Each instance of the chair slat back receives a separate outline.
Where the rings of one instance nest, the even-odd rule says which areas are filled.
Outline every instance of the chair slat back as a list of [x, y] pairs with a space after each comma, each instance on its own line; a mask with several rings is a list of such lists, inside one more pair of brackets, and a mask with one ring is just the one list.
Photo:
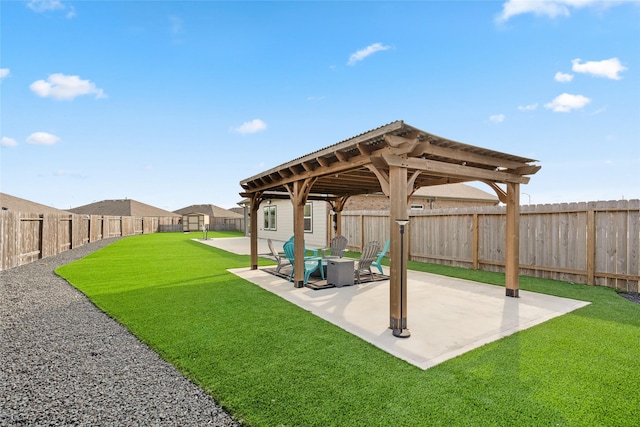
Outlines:
[[276, 259], [277, 261], [280, 257], [280, 254], [276, 251], [272, 241], [271, 239], [268, 239], [267, 242], [271, 252], [272, 252], [272, 254]]
[[338, 236], [333, 237], [331, 241], [331, 254], [340, 258], [342, 257], [345, 250], [348, 242], [347, 238], [341, 235], [336, 235]]
[[287, 258], [288, 258], [292, 265], [294, 264], [294, 244], [292, 240], [288, 241], [284, 245], [283, 249]]
[[358, 269], [364, 268], [368, 268], [373, 260], [377, 258], [377, 254], [380, 250], [380, 244], [376, 241], [369, 241], [364, 247], [362, 252], [361, 257], [358, 262]]

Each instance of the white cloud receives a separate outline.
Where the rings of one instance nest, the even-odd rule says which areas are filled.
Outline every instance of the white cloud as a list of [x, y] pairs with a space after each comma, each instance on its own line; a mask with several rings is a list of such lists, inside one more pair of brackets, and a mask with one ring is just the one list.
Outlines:
[[66, 4], [59, 0], [30, 0], [27, 4], [28, 7], [35, 12], [40, 13], [52, 11], [67, 11], [66, 18], [71, 18], [75, 16], [75, 11], [74, 7]]
[[497, 114], [489, 117], [489, 120], [494, 123], [502, 123], [505, 119], [505, 115], [503, 114]]
[[170, 16], [169, 17], [170, 25], [170, 29], [171, 33], [176, 34], [180, 34], [183, 30], [183, 19], [177, 16], [173, 15], [172, 15]]
[[243, 134], [249, 134], [259, 132], [267, 129], [267, 124], [263, 121], [259, 119], [255, 119], [248, 122], [244, 122], [241, 126], [231, 129], [232, 132]]
[[355, 65], [356, 63], [377, 52], [386, 50], [390, 49], [390, 46], [385, 46], [380, 43], [376, 43], [371, 45], [370, 45], [363, 49], [359, 50], [351, 55], [347, 64], [351, 66]]
[[531, 104], [522, 106], [518, 106], [518, 110], [521, 111], [533, 111], [537, 109], [538, 105], [537, 103], [533, 103], [535, 104]]
[[6, 68], [0, 68], [0, 80], [5, 78], [9, 76], [10, 74], [10, 69]]
[[0, 146], [5, 147], [13, 147], [17, 146], [17, 142], [13, 139], [8, 137], [2, 137], [0, 140]]
[[537, 16], [546, 16], [550, 18], [555, 18], [560, 16], [569, 17], [572, 9], [578, 9], [584, 7], [591, 7], [606, 8], [616, 4], [624, 3], [624, 1], [581, 0], [507, 0], [503, 5], [501, 13], [497, 15], [496, 22], [501, 23], [508, 21], [511, 18], [521, 14], [532, 13]]
[[60, 0], [31, 0], [27, 5], [30, 9], [36, 12], [43, 12], [47, 11], [60, 10], [66, 8]]
[[590, 114], [593, 116], [598, 115], [607, 111], [608, 107], [607, 105], [604, 106], [598, 109], [592, 113]]
[[564, 93], [555, 98], [554, 100], [549, 103], [545, 104], [545, 107], [554, 111], [555, 112], [569, 112], [575, 109], [581, 109], [592, 101], [588, 98], [581, 95], [575, 95]]
[[96, 87], [96, 85], [88, 80], [82, 80], [79, 76], [67, 75], [56, 73], [49, 76], [47, 81], [39, 80], [30, 85], [30, 89], [39, 96], [44, 97], [50, 97], [61, 100], [71, 100], [78, 96], [94, 94], [97, 99], [102, 98], [106, 98], [107, 96], [102, 89]]
[[568, 74], [560, 72], [557, 72], [554, 77], [555, 81], [564, 83], [565, 82], [571, 82], [574, 76], [572, 74]]
[[589, 61], [582, 63], [580, 58], [572, 60], [573, 67], [572, 68], [574, 72], [585, 73], [600, 77], [605, 77], [611, 79], [618, 80], [622, 78], [617, 74], [628, 69], [620, 63], [619, 59], [615, 57], [607, 60], [597, 61]]
[[35, 132], [30, 135], [27, 139], [27, 143], [37, 145], [52, 145], [59, 141], [60, 138], [52, 134], [44, 132]]
[[84, 179], [88, 177], [85, 174], [71, 170], [65, 169], [59, 169], [54, 172], [55, 177], [56, 176], [66, 176], [74, 178], [80, 178]]

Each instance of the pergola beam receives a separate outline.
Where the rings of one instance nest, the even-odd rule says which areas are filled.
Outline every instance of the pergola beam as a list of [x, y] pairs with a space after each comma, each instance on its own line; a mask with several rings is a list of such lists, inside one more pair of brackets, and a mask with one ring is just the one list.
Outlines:
[[[300, 173], [296, 173], [290, 169], [288, 170], [292, 172], [290, 176], [283, 176], [278, 185], [285, 185], [296, 181], [314, 176], [321, 176], [330, 175], [354, 169], [355, 168], [362, 167], [371, 162], [368, 156], [359, 155], [348, 160], [331, 163], [327, 166], [323, 166], [318, 168], [313, 171], [305, 171]], [[253, 191], [265, 191], [273, 188], [274, 184], [260, 183], [254, 187], [246, 189]]]
[[403, 166], [412, 169], [422, 170], [431, 175], [450, 177], [470, 180], [520, 183], [527, 184], [530, 178], [502, 171], [495, 171], [473, 167], [465, 165], [460, 165], [425, 159], [407, 158], [400, 157], [392, 154], [384, 153], [382, 156], [386, 163], [391, 166]]

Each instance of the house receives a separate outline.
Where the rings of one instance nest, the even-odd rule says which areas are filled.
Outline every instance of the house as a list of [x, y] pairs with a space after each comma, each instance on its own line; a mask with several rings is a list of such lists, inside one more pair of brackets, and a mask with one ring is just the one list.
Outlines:
[[[258, 228], [258, 238], [263, 239], [271, 239], [275, 241], [286, 242], [293, 234], [293, 208], [289, 199], [274, 193], [271, 199], [267, 194], [259, 209]], [[331, 207], [329, 203], [317, 200], [309, 200], [304, 207], [304, 223], [305, 243], [307, 247], [314, 248], [327, 247], [331, 238], [329, 234], [330, 228]], [[244, 207], [248, 215], [249, 200], [245, 199], [237, 204]], [[251, 234], [247, 229], [247, 235]]]
[[[499, 200], [495, 193], [492, 194], [466, 184], [460, 183], [429, 186], [422, 187], [415, 191], [409, 200], [409, 206], [411, 210], [425, 210], [479, 206], [495, 206], [499, 204]], [[363, 210], [389, 210], [390, 199], [382, 194], [371, 194], [350, 197], [345, 204], [344, 211]]]
[[243, 218], [243, 214], [235, 212], [231, 210], [225, 209], [212, 204], [195, 204], [197, 205], [192, 205], [173, 211], [174, 213], [182, 215], [192, 213], [201, 213], [209, 216], [210, 222], [212, 222], [213, 218], [232, 218], [234, 219]]
[[8, 210], [12, 211], [42, 214], [46, 213], [61, 214], [69, 214], [69, 211], [60, 210], [52, 207], [27, 200], [4, 193], [0, 193], [0, 204], [2, 210]]
[[[210, 204], [198, 204], [188, 206], [174, 211], [174, 213], [179, 214], [183, 216], [183, 224], [186, 215], [194, 224], [196, 220], [198, 225], [198, 230], [201, 230], [203, 224], [207, 224], [209, 230], [234, 230], [243, 231], [245, 227], [244, 215], [239, 213]], [[193, 226], [189, 226], [189, 230], [193, 231]]]
[[78, 214], [116, 216], [151, 217], [181, 217], [178, 214], [149, 205], [130, 199], [120, 199], [116, 200], [105, 200], [77, 207], [69, 210], [70, 212]]

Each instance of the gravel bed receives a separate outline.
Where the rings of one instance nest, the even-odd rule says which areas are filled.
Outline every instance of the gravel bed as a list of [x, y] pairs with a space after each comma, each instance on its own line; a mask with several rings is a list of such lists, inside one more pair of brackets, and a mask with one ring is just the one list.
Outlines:
[[635, 303], [640, 304], [640, 293], [636, 292], [631, 292], [627, 293], [620, 293], [619, 295], [628, 300]]
[[52, 272], [55, 268], [78, 259], [117, 240], [106, 239], [19, 267], [0, 272], [0, 426], [30, 425], [60, 425], [195, 426], [240, 426], [238, 422], [222, 409], [201, 389], [185, 378], [171, 365], [160, 359], [158, 355], [131, 335], [125, 328], [99, 310], [82, 294]]

